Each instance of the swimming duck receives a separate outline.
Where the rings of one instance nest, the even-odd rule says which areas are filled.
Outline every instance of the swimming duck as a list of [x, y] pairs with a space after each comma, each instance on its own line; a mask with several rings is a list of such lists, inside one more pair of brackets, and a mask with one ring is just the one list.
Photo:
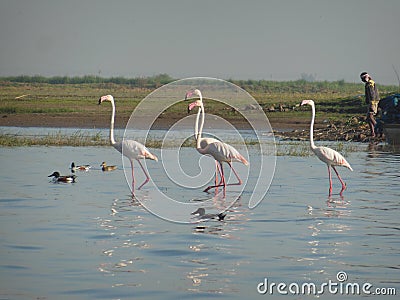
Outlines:
[[75, 175], [60, 176], [60, 173], [56, 171], [47, 177], [53, 177], [53, 181], [56, 182], [73, 183], [74, 183], [77, 176]]
[[90, 171], [88, 170], [92, 167], [89, 165], [78, 165], [77, 167], [73, 161], [70, 168], [72, 172], [74, 172], [78, 170], [81, 171]]
[[202, 208], [199, 208], [195, 211], [190, 214], [193, 215], [198, 215], [198, 218], [202, 220], [213, 219], [217, 219], [220, 221], [224, 220], [226, 213], [211, 214], [207, 214], [205, 213], [205, 209], [201, 207]]
[[117, 169], [117, 166], [113, 165], [114, 166], [108, 166], [107, 167], [106, 162], [102, 162], [102, 164], [100, 166], [102, 167], [102, 171], [112, 171]]

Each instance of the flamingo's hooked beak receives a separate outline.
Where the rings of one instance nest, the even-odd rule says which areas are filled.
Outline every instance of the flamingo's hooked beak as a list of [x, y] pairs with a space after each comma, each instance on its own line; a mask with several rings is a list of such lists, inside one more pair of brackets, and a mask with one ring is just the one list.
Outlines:
[[198, 101], [197, 101], [190, 103], [188, 107], [188, 113], [190, 113], [190, 112], [194, 107], [199, 106], [198, 103]]
[[300, 105], [301, 106], [305, 105], [310, 103], [310, 100], [303, 100]]
[[98, 105], [99, 105], [103, 102], [109, 100], [109, 97], [110, 95], [106, 96], [102, 96], [99, 98]]

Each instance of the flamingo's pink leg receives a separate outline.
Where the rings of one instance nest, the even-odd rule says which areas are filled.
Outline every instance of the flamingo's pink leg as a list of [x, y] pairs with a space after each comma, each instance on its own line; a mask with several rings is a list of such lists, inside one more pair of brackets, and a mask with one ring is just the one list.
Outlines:
[[150, 178], [148, 174], [140, 161], [141, 160], [137, 160], [139, 164], [142, 169], [144, 174], [145, 174], [146, 178], [146, 180], [139, 186], [138, 190], [140, 190], [143, 186], [149, 182]]
[[220, 186], [224, 186], [224, 189], [226, 189], [226, 186], [237, 185], [241, 185], [242, 183], [242, 181], [230, 162], [227, 162], [237, 179], [239, 181], [236, 183], [231, 183], [227, 184], [225, 178], [223, 171], [222, 163], [220, 163], [221, 172], [220, 170], [221, 176], [221, 180], [219, 184], [214, 186], [210, 186], [205, 189], [204, 191], [206, 192], [210, 189], [213, 188], [217, 188]]
[[132, 179], [132, 188], [131, 186], [132, 191], [132, 195], [134, 195], [135, 185], [134, 171], [134, 167], [133, 160], [130, 160], [131, 165]]
[[213, 188], [217, 188], [221, 186], [225, 186], [225, 179], [223, 171], [222, 163], [216, 160], [216, 172], [215, 176], [217, 176], [217, 170], [219, 173], [221, 178], [219, 183], [217, 183], [217, 179], [215, 179], [215, 185], [207, 187], [204, 191], [204, 192], [208, 192], [209, 189]]
[[218, 168], [218, 163], [215, 159], [215, 168], [216, 166], [215, 173], [215, 185], [217, 185], [218, 178], [219, 166]]
[[328, 164], [328, 168], [329, 184], [329, 198], [332, 194], [332, 183], [331, 172], [330, 167]]
[[[217, 163], [217, 160], [215, 160], [215, 168], [216, 166], [215, 173], [215, 186], [219, 185], [218, 184], [217, 181], [218, 183], [218, 173], [220, 173], [218, 161]], [[218, 193], [218, 187], [216, 187], [215, 193]]]
[[[224, 181], [223, 185], [226, 187], [226, 186], [237, 185], [241, 185], [242, 183], [242, 181], [230, 162], [227, 162], [237, 179], [239, 181], [236, 183], [232, 183], [226, 184], [225, 177], [223, 177]], [[222, 167], [222, 162], [221, 164], [221, 169]], [[221, 187], [221, 184], [220, 185]]]
[[221, 178], [218, 184], [220, 187], [222, 183], [224, 178], [223, 179], [223, 174], [221, 170], [222, 166], [222, 163], [220, 163], [217, 161], [216, 160], [216, 164], [219, 175], [220, 173], [220, 178]]
[[220, 164], [221, 178], [222, 183], [223, 187], [223, 192], [224, 192], [223, 196], [226, 197], [226, 183], [223, 167], [222, 162], [218, 163]]
[[345, 183], [340, 176], [338, 172], [334, 166], [332, 166], [332, 167], [336, 174], [338, 178], [342, 185], [342, 188], [340, 192], [340, 196], [342, 196], [342, 192], [346, 189], [346, 185]]
[[238, 175], [236, 171], [233, 167], [231, 163], [229, 161], [228, 164], [232, 170], [236, 177], [238, 181], [237, 183], [226, 184], [229, 185], [241, 185], [242, 183], [242, 181]]

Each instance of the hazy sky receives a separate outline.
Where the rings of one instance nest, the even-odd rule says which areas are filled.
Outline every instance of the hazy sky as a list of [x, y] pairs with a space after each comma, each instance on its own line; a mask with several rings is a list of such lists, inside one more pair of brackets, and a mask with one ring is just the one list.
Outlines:
[[0, 76], [19, 75], [67, 76], [88, 75], [135, 77], [166, 73], [176, 78], [207, 76], [225, 79], [248, 79], [293, 80], [300, 79], [302, 73], [312, 75], [318, 80], [359, 82], [359, 72], [367, 70], [377, 82], [383, 84], [398, 84], [393, 65], [400, 73], [400, 1], [396, 0], [320, 0], [278, 0], [274, 1], [252, 0], [235, 1], [221, 0], [172, 0], [114, 1], [96, 0], [0, 0]]

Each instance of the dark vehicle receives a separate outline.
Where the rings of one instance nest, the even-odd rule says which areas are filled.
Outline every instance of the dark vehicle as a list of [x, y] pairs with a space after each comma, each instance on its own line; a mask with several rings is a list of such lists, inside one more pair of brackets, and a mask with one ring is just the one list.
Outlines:
[[376, 127], [377, 133], [384, 133], [386, 137], [387, 143], [395, 145], [400, 145], [400, 94], [394, 94], [380, 100], [378, 107], [380, 108], [381, 112], [381, 117], [377, 121]]

